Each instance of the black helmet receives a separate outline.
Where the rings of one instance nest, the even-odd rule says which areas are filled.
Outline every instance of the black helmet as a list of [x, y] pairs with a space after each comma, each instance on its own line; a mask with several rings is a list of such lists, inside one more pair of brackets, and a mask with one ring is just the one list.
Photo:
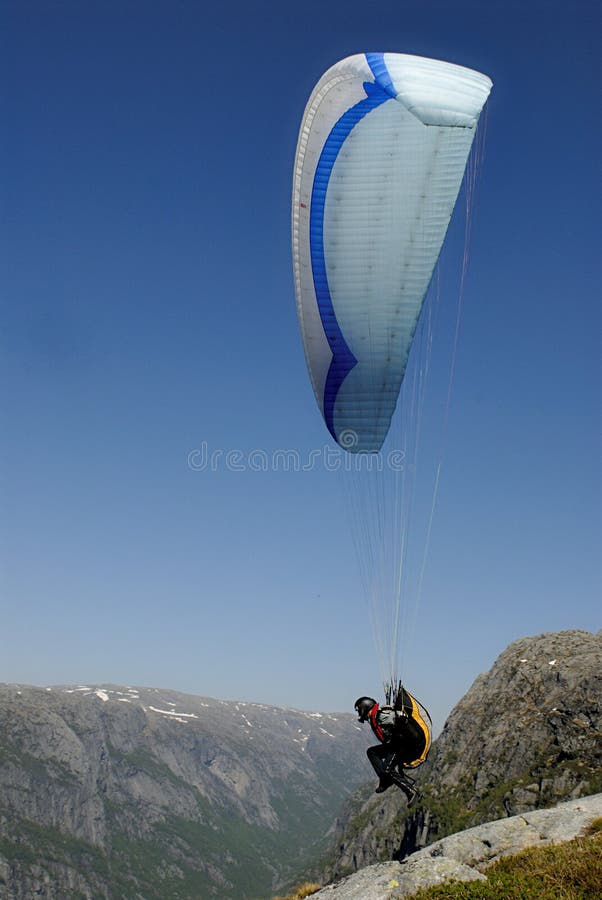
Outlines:
[[354, 707], [358, 715], [358, 722], [365, 722], [368, 720], [370, 712], [377, 702], [377, 701], [372, 698], [363, 696], [356, 700]]

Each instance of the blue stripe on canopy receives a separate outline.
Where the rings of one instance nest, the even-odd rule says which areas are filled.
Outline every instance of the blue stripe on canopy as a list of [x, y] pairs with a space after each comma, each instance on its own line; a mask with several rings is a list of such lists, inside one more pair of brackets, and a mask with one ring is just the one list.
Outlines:
[[[326, 337], [333, 356], [327, 375], [324, 391], [324, 418], [329, 431], [336, 441], [337, 437], [334, 427], [334, 408], [339, 389], [347, 376], [358, 362], [346, 342], [336, 317], [328, 283], [324, 246], [324, 217], [326, 196], [333, 167], [343, 144], [355, 126], [372, 110], [394, 97], [391, 81], [382, 58], [383, 54], [367, 54], [368, 61], [378, 83], [365, 82], [363, 86], [367, 96], [345, 112], [333, 127], [324, 145], [316, 168], [312, 190], [310, 214], [310, 251], [314, 286], [320, 316]], [[381, 58], [383, 73], [377, 58]]]
[[390, 75], [384, 60], [384, 53], [365, 53], [366, 59], [375, 79], [375, 81], [388, 95], [394, 99], [398, 96]]

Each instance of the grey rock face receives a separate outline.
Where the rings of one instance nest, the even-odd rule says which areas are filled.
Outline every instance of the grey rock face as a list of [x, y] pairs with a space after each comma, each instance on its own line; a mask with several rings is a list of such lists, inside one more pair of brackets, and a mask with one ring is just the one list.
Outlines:
[[364, 780], [366, 737], [352, 715], [311, 713], [250, 703], [226, 702], [165, 691], [108, 686], [46, 689], [0, 685], [0, 899], [27, 900], [34, 896], [62, 898], [73, 895], [92, 898], [241, 898], [272, 894], [304, 862], [319, 852], [344, 798]]
[[369, 866], [335, 884], [327, 886], [313, 895], [318, 900], [399, 900], [422, 888], [451, 881], [487, 880], [486, 868], [502, 857], [516, 854], [525, 848], [554, 843], [561, 843], [577, 836], [595, 819], [602, 816], [602, 793], [593, 796], [571, 801], [552, 809], [540, 810], [491, 822], [445, 838], [411, 855], [401, 862], [383, 863]]
[[392, 857], [402, 858], [444, 835], [502, 816], [509, 816], [602, 791], [602, 635], [573, 630], [517, 640], [502, 653], [489, 672], [480, 675], [450, 715], [423, 768], [418, 773], [423, 800], [408, 816], [402, 795], [392, 790], [382, 797], [371, 797], [338, 828], [335, 862], [325, 874], [335, 878], [373, 862]]
[[[583, 631], [568, 631], [517, 640], [501, 655], [487, 674], [481, 675], [450, 715], [439, 740], [433, 765], [438, 764], [441, 788], [458, 783], [468, 775], [477, 798], [485, 798], [500, 781], [501, 774], [509, 790], [502, 800], [507, 813], [512, 814], [533, 806], [546, 805], [547, 800], [582, 792], [584, 787], [598, 786], [602, 760], [600, 737], [602, 726], [602, 637]], [[525, 763], [530, 764], [533, 776], [525, 779]]]

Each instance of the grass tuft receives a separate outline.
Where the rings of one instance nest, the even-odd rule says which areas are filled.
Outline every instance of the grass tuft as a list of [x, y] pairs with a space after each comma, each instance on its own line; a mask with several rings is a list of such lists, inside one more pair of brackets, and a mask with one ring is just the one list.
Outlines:
[[272, 900], [301, 900], [313, 894], [321, 888], [321, 885], [311, 882], [306, 882], [296, 887], [290, 894], [285, 897], [276, 897]]
[[592, 821], [585, 831], [585, 835], [594, 835], [598, 834], [602, 832], [602, 816]]

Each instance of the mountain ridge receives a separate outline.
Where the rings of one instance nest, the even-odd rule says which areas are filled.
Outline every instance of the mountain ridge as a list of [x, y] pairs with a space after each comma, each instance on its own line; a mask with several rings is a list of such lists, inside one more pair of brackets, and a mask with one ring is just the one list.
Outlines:
[[[321, 713], [245, 701], [220, 700], [163, 689], [106, 684], [41, 687], [0, 684], [0, 900], [28, 900], [35, 895], [59, 898], [189, 900], [193, 897], [224, 900], [262, 900], [309, 872], [325, 885], [382, 860], [399, 862], [443, 837], [476, 826], [602, 791], [602, 633], [571, 630], [523, 638], [511, 643], [454, 707], [419, 774], [422, 800], [410, 811], [397, 790], [375, 797], [364, 750], [375, 738], [348, 713]], [[331, 836], [331, 859], [316, 866], [315, 861], [326, 849]], [[353, 811], [340, 813], [346, 797]]]
[[24, 900], [53, 884], [58, 896], [108, 897], [117, 886], [122, 897], [188, 898], [192, 896], [251, 898], [267, 895], [289, 879], [298, 861], [301, 865], [324, 843], [341, 801], [365, 779], [365, 736], [351, 714], [320, 713], [238, 701], [223, 701], [162, 689], [100, 684], [44, 688], [15, 685], [0, 685], [0, 858], [4, 863], [6, 888], [0, 884], [0, 896]]

